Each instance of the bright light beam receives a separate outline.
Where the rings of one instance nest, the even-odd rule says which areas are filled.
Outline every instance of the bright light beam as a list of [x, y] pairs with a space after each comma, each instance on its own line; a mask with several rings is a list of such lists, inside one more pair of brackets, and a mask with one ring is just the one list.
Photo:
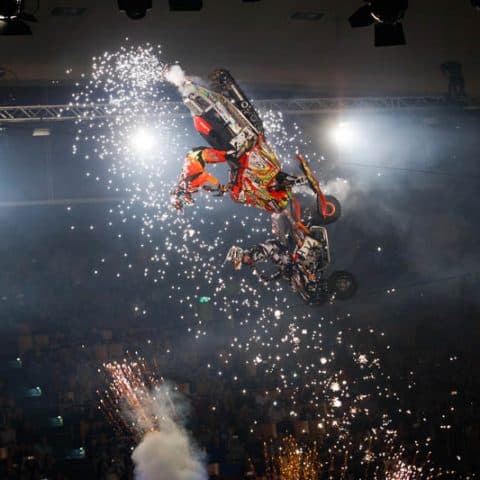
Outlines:
[[140, 154], [144, 154], [151, 153], [156, 145], [156, 141], [155, 137], [152, 132], [148, 130], [143, 128], [139, 128], [131, 135], [130, 139], [130, 143], [131, 147], [136, 153]]
[[338, 124], [332, 131], [331, 135], [333, 140], [337, 145], [342, 146], [351, 146], [354, 141], [355, 141], [356, 137], [356, 133], [352, 123], [343, 121]]

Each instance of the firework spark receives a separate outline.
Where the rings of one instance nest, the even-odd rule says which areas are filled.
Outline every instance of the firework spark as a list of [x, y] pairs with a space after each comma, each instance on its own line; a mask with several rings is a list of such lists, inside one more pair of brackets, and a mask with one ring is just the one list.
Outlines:
[[100, 404], [107, 417], [115, 427], [123, 428], [136, 439], [137, 445], [132, 454], [135, 467], [136, 478], [144, 480], [207, 480], [204, 457], [188, 434], [184, 426], [188, 404], [183, 397], [173, 388], [149, 370], [145, 361], [140, 357], [134, 360], [108, 363], [104, 365], [108, 386], [101, 396]]
[[[94, 120], [87, 115], [79, 120], [75, 152], [87, 161], [92, 157], [102, 159], [107, 172], [86, 172], [104, 186], [125, 198], [110, 210], [105, 226], [119, 242], [133, 226], [139, 233], [135, 247], [121, 247], [121, 255], [109, 251], [92, 269], [93, 275], [113, 275], [112, 282], [125, 275], [138, 275], [154, 286], [162, 285], [161, 295], [164, 301], [174, 303], [178, 314], [176, 320], [188, 334], [201, 339], [219, 326], [208, 322], [199, 306], [201, 298], [209, 298], [208, 307], [215, 311], [215, 321], [235, 325], [235, 334], [225, 338], [225, 348], [219, 353], [215, 370], [222, 376], [233, 375], [228, 369], [234, 357], [242, 358], [246, 365], [276, 386], [266, 393], [273, 408], [276, 402], [287, 401], [292, 420], [301, 418], [304, 404], [314, 422], [310, 430], [323, 438], [322, 451], [328, 457], [321, 462], [345, 473], [360, 468], [373, 478], [432, 478], [431, 469], [427, 469], [430, 446], [427, 440], [415, 448], [414, 459], [409, 459], [395, 426], [394, 416], [409, 419], [406, 411], [399, 412], [398, 393], [391, 389], [388, 375], [383, 372], [380, 358], [387, 352], [383, 332], [353, 328], [351, 319], [327, 319], [302, 305], [278, 282], [265, 287], [249, 274], [226, 273], [222, 264], [228, 246], [224, 238], [233, 230], [238, 244], [249, 245], [270, 236], [268, 215], [239, 205], [228, 205], [229, 200], [204, 196], [182, 217], [170, 207], [169, 194], [177, 178], [184, 153], [198, 141], [188, 116], [184, 116], [172, 102], [169, 80], [180, 85], [184, 74], [180, 67], [170, 68], [159, 47], [127, 45], [116, 52], [107, 53], [93, 60], [91, 79], [80, 87], [72, 103], [85, 105], [106, 104], [107, 118]], [[168, 418], [176, 418], [171, 397], [165, 394], [161, 380], [151, 376], [143, 361], [137, 360], [105, 365], [111, 381], [102, 401], [106, 415], [141, 439], [147, 433], [161, 430], [164, 421], [155, 406], [159, 397], [169, 412]], [[296, 124], [277, 112], [261, 112], [269, 142], [278, 154], [286, 170], [292, 171], [294, 154], [301, 153], [318, 167], [321, 159]], [[342, 180], [330, 183], [346, 194], [348, 185]], [[135, 306], [132, 315], [148, 315], [148, 309]], [[239, 391], [248, 394], [248, 389], [239, 378]], [[259, 420], [252, 419], [252, 432]]]
[[121, 421], [121, 425], [138, 439], [143, 437], [146, 433], [160, 430], [163, 419], [158, 415], [158, 406], [163, 412], [167, 408], [170, 414], [168, 418], [174, 417], [174, 408], [173, 403], [169, 397], [169, 389], [165, 387], [162, 379], [155, 377], [146, 366], [144, 359], [138, 358], [132, 361], [113, 362], [104, 364], [104, 370], [109, 380], [107, 388], [101, 396], [101, 405], [107, 416], [115, 424], [117, 420]]

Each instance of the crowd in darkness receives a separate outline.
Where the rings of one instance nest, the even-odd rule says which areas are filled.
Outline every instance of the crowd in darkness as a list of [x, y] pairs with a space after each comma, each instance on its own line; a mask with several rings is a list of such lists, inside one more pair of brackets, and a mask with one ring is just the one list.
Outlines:
[[[134, 274], [116, 279], [109, 261], [120, 257], [125, 245], [113, 246], [109, 243], [103, 275], [96, 277], [91, 274], [103, 254], [100, 236], [90, 238], [88, 227], [81, 232], [64, 233], [57, 238], [47, 233], [25, 236], [25, 228], [0, 239], [3, 267], [0, 273], [2, 319], [0, 345], [0, 478], [7, 480], [117, 480], [134, 478], [130, 454], [135, 442], [127, 432], [114, 427], [99, 408], [98, 390], [105, 388], [105, 376], [99, 373], [103, 362], [123, 359], [127, 352], [138, 352], [188, 398], [192, 410], [187, 427], [206, 456], [212, 478], [224, 480], [265, 477], [264, 442], [276, 442], [286, 433], [294, 434], [300, 442], [318, 441], [321, 460], [329, 460], [328, 442], [319, 430], [314, 407], [300, 401], [297, 416], [292, 417], [288, 395], [274, 393], [279, 379], [247, 364], [241, 355], [231, 359], [228, 369], [219, 366], [219, 355], [241, 318], [216, 322], [209, 335], [199, 341], [187, 335], [188, 319], [181, 322], [174, 310], [174, 303], [166, 301], [164, 289], [142, 282]], [[401, 437], [413, 443], [418, 438], [432, 438], [433, 462], [460, 473], [480, 471], [477, 452], [480, 441], [479, 386], [475, 368], [479, 360], [478, 342], [480, 309], [475, 302], [473, 279], [452, 282], [448, 299], [436, 292], [437, 285], [417, 296], [413, 290], [389, 304], [381, 303], [374, 297], [352, 304], [350, 325], [385, 331], [391, 347], [381, 360], [400, 398], [399, 409], [412, 411], [412, 423], [398, 426]], [[209, 304], [197, 308], [209, 323], [215, 315]], [[335, 337], [335, 322], [326, 328], [325, 335]], [[352, 471], [349, 478], [363, 478], [364, 471]], [[355, 339], [367, 350], [371, 339]], [[148, 303], [148, 316], [142, 316], [143, 301]], [[51, 218], [42, 225], [46, 233], [51, 227]], [[144, 252], [138, 250], [138, 263], [142, 265]], [[322, 314], [335, 316], [330, 306]], [[330, 471], [332, 478], [340, 478], [336, 471]]]
[[[342, 458], [337, 458], [316, 418], [317, 410], [300, 394], [294, 417], [288, 392], [277, 393], [278, 377], [253, 366], [237, 351], [227, 367], [218, 359], [242, 318], [217, 315], [210, 304], [195, 306], [209, 334], [197, 340], [187, 333], [191, 318], [178, 316], [179, 304], [169, 298], [168, 280], [155, 286], [142, 275], [149, 256], [129, 224], [116, 228], [117, 216], [107, 214], [111, 204], [0, 209], [0, 222], [4, 229], [0, 239], [0, 480], [125, 480], [135, 478], [131, 456], [135, 441], [128, 432], [111, 423], [99, 406], [99, 390], [105, 389], [105, 375], [101, 373], [103, 363], [139, 354], [188, 399], [191, 409], [187, 428], [206, 457], [211, 480], [265, 479], [264, 442], [276, 445], [285, 434], [293, 434], [302, 445], [317, 441], [320, 458], [332, 467], [321, 478], [369, 479], [363, 466], [341, 477]], [[345, 205], [341, 226], [331, 237], [335, 268], [353, 268], [361, 286], [357, 298], [341, 306], [325, 306], [314, 312], [333, 320], [324, 324], [324, 337], [335, 339], [338, 330], [349, 327], [384, 331], [390, 348], [382, 355], [383, 368], [400, 400], [395, 411], [410, 412], [408, 419], [393, 416], [401, 439], [406, 446], [430, 437], [432, 464], [457, 472], [452, 478], [469, 478], [467, 474], [480, 471], [480, 378], [477, 371], [480, 363], [480, 305], [478, 301], [478, 275], [453, 278], [442, 283], [438, 278], [475, 270], [478, 257], [478, 224], [475, 220], [478, 170], [478, 115], [472, 110], [448, 109], [443, 112], [422, 111], [366, 116], [361, 135], [369, 138], [373, 148], [357, 148], [354, 156], [340, 148], [324, 152], [328, 162], [322, 163], [322, 180], [327, 180], [329, 167], [334, 178], [343, 176], [362, 191]], [[108, 164], [70, 156], [74, 125], [58, 123], [49, 138], [31, 137], [31, 128], [10, 127], [1, 129], [2, 172], [0, 184], [2, 202], [68, 197], [105, 197], [105, 184], [84, 176], [87, 169], [102, 174]], [[17, 88], [0, 88], [1, 105], [62, 104], [71, 100], [69, 87]], [[411, 277], [417, 270], [435, 281], [386, 297], [383, 287]], [[313, 122], [310, 115], [297, 119], [314, 140], [332, 120], [330, 113]], [[378, 338], [355, 336], [355, 345], [367, 351]], [[231, 227], [224, 246], [235, 243], [235, 231]], [[337, 311], [352, 313], [337, 325]], [[330, 148], [325, 137], [320, 151]], [[204, 239], [214, 234], [204, 228]], [[204, 215], [218, 216], [216, 209]]]
[[[0, 397], [0, 478], [7, 480], [20, 479], [125, 479], [134, 478], [130, 456], [133, 439], [126, 433], [113, 427], [98, 406], [98, 390], [104, 388], [105, 377], [97, 372], [103, 361], [124, 358], [126, 351], [139, 351], [190, 400], [192, 410], [188, 427], [201, 448], [206, 451], [209, 464], [218, 464], [221, 478], [262, 478], [264, 473], [263, 442], [290, 432], [304, 443], [314, 439], [322, 443], [314, 413], [307, 405], [301, 406], [298, 417], [291, 418], [289, 405], [278, 396], [276, 408], [272, 407], [272, 397], [264, 393], [275, 391], [275, 380], [240, 362], [231, 364], [227, 375], [217, 375], [215, 356], [208, 348], [175, 347], [174, 331], [167, 335], [154, 328], [146, 329], [139, 325], [118, 329], [79, 329], [74, 331], [66, 325], [54, 331], [39, 331], [25, 321], [3, 334]], [[448, 335], [441, 333], [441, 318], [431, 319], [426, 312], [416, 332], [410, 332], [414, 340], [400, 348], [392, 348], [385, 369], [408, 365], [416, 368], [417, 386], [413, 392], [399, 382], [402, 407], [414, 409], [417, 419], [413, 423], [422, 424], [422, 416], [427, 415], [432, 421], [404, 433], [406, 437], [432, 436], [436, 452], [433, 458], [460, 472], [463, 466], [471, 471], [478, 466], [476, 447], [480, 439], [480, 418], [476, 407], [478, 400], [478, 387], [470, 376], [477, 354], [469, 350], [474, 344], [466, 338], [462, 349], [457, 349], [458, 361], [451, 362], [452, 349], [450, 341], [441, 341], [433, 347], [425, 341], [425, 329], [439, 340]], [[452, 404], [461, 408], [442, 423], [450, 425], [447, 432], [440, 427], [442, 415]], [[463, 318], [478, 319], [479, 311], [472, 307], [463, 311]], [[238, 375], [240, 382], [232, 380], [234, 374]], [[447, 396], [455, 395], [453, 404]], [[253, 429], [253, 418], [258, 422]]]

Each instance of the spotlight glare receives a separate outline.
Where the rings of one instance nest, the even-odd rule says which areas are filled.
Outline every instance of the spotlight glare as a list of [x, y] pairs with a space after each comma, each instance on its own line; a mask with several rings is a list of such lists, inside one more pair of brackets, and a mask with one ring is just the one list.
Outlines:
[[141, 128], [134, 132], [130, 138], [130, 143], [131, 147], [135, 152], [140, 153], [150, 153], [154, 148], [156, 143], [154, 135], [149, 131], [145, 129]]
[[332, 137], [335, 143], [339, 145], [350, 145], [353, 141], [355, 137], [355, 133], [350, 122], [342, 121], [333, 129], [332, 133]]

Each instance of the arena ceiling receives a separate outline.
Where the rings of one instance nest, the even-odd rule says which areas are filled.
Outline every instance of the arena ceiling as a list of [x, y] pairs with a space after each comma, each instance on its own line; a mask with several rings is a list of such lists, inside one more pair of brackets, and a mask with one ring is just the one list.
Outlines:
[[[169, 12], [167, 0], [154, 0], [153, 8], [143, 20], [132, 21], [119, 11], [115, 0], [40, 0], [37, 16], [39, 23], [32, 25], [32, 37], [0, 37], [0, 66], [8, 69], [8, 74], [0, 83], [38, 83], [54, 81], [72, 81], [88, 70], [91, 57], [107, 50], [116, 50], [127, 36], [134, 42], [149, 42], [162, 45], [167, 59], [179, 61], [190, 74], [203, 75], [215, 67], [222, 66], [231, 69], [242, 82], [278, 89], [310, 90], [322, 95], [412, 95], [444, 93], [447, 82], [438, 65], [447, 60], [462, 61], [469, 94], [480, 96], [480, 65], [478, 52], [480, 24], [480, 12], [475, 11], [468, 0], [412, 0], [404, 22], [408, 45], [404, 47], [373, 48], [373, 28], [351, 29], [346, 19], [362, 4], [362, 0], [264, 0], [253, 3], [244, 3], [240, 0], [204, 0], [204, 9], [199, 13]], [[51, 16], [53, 7], [86, 7], [82, 16]], [[299, 11], [315, 11], [324, 14], [319, 21], [292, 20], [290, 15]], [[65, 74], [70, 67], [73, 73]]]

